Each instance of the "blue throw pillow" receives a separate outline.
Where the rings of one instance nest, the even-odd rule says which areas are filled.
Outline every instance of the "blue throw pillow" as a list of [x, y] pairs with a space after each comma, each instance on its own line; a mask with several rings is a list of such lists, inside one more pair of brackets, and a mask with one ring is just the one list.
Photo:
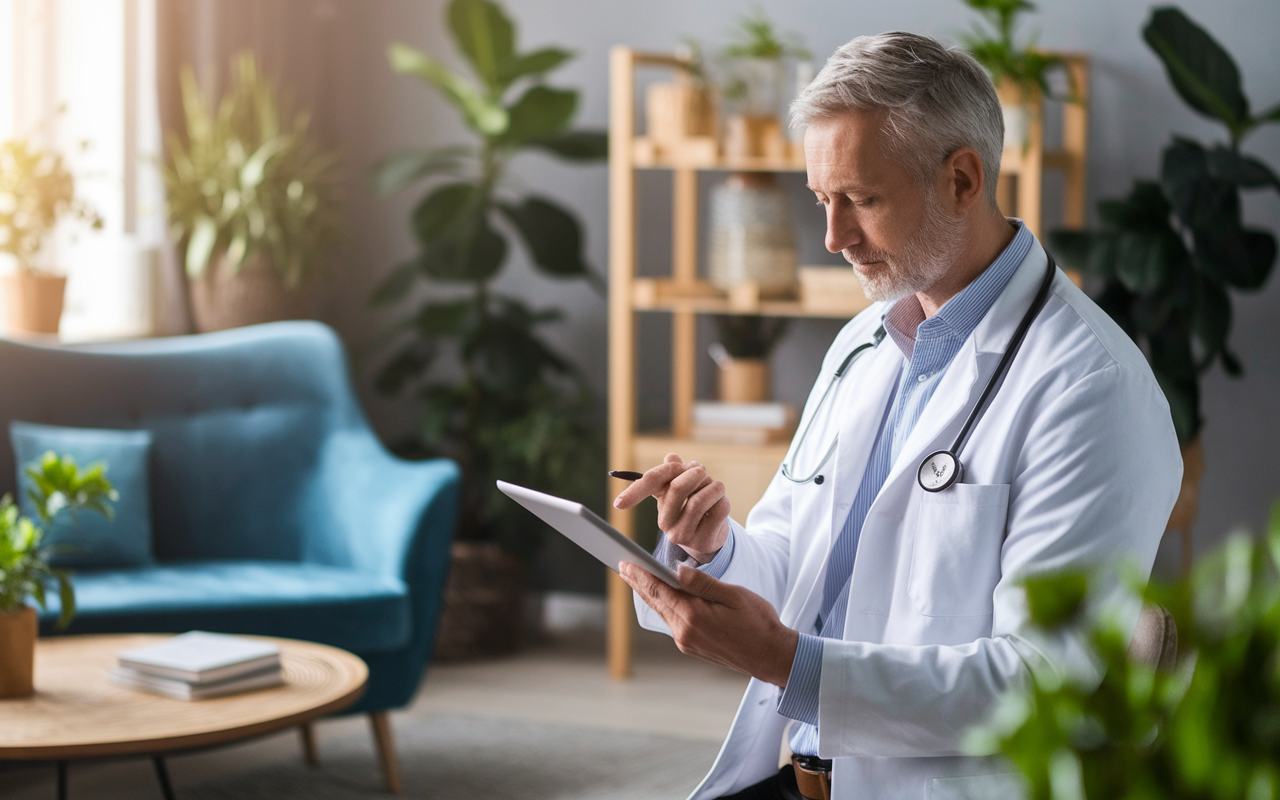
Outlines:
[[150, 431], [77, 428], [43, 425], [14, 421], [10, 425], [10, 436], [15, 454], [23, 514], [36, 517], [35, 508], [26, 495], [32, 480], [24, 474], [26, 467], [40, 459], [47, 450], [70, 456], [83, 468], [97, 462], [106, 462], [106, 475], [118, 493], [113, 520], [93, 511], [79, 511], [73, 516], [65, 511], [56, 518], [44, 541], [52, 548], [49, 560], [52, 565], [62, 567], [113, 567], [152, 564], [149, 483], [149, 453], [152, 439]]

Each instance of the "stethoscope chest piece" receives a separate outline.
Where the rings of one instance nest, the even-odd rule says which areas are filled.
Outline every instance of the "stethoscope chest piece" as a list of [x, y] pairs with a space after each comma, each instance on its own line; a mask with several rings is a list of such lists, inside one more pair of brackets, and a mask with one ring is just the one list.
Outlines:
[[961, 477], [962, 467], [955, 454], [947, 450], [941, 450], [931, 454], [921, 463], [918, 474], [919, 485], [927, 492], [940, 492], [950, 487]]

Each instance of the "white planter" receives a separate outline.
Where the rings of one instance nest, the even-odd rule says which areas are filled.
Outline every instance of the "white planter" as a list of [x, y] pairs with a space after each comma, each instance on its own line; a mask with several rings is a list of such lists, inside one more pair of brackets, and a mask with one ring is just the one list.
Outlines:
[[1028, 146], [1032, 119], [1032, 109], [1024, 105], [1001, 104], [1004, 122], [1004, 147], [1022, 150]]

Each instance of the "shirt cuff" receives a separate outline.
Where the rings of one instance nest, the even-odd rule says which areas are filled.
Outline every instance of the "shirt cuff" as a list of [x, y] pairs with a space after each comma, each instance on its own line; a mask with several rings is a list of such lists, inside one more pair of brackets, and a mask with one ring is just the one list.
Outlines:
[[679, 546], [671, 543], [664, 534], [660, 534], [658, 543], [653, 553], [656, 559], [676, 571], [681, 564], [698, 569], [718, 580], [722, 578], [727, 570], [735, 548], [735, 534], [731, 525], [726, 541], [711, 562], [701, 566]]
[[818, 722], [819, 693], [824, 641], [819, 637], [801, 633], [786, 687], [781, 692], [777, 710], [779, 714], [801, 722], [816, 726]]

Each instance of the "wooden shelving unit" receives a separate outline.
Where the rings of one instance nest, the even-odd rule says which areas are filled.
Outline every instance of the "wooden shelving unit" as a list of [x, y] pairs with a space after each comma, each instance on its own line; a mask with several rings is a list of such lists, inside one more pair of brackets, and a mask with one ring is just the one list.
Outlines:
[[[763, 300], [749, 287], [726, 294], [698, 276], [699, 250], [697, 176], [702, 171], [805, 172], [803, 154], [795, 151], [784, 158], [725, 159], [705, 153], [699, 158], [659, 157], [646, 140], [636, 135], [636, 72], [641, 68], [680, 70], [685, 64], [677, 57], [614, 47], [610, 59], [609, 244], [609, 311], [608, 446], [610, 468], [643, 470], [660, 462], [668, 451], [701, 461], [727, 487], [739, 522], [761, 496], [785, 455], [787, 445], [746, 446], [694, 441], [689, 437], [696, 390], [697, 362], [697, 316], [709, 314], [759, 314], [768, 316], [850, 318], [865, 307], [866, 301], [844, 308], [819, 311], [809, 310], [798, 300]], [[1065, 113], [1064, 148], [1046, 154], [1042, 145], [1042, 114], [1038, 107], [1033, 117], [1032, 144], [1025, 152], [1005, 151], [1000, 186], [1002, 209], [1021, 214], [1036, 235], [1040, 234], [1040, 195], [1044, 168], [1060, 168], [1067, 174], [1067, 225], [1084, 225], [1084, 137], [1088, 125], [1083, 106]], [[659, 432], [638, 432], [636, 405], [641, 386], [637, 373], [636, 319], [641, 312], [671, 315], [672, 430]], [[636, 178], [639, 170], [664, 170], [672, 172], [672, 250], [669, 277], [638, 278]], [[634, 619], [630, 589], [612, 572], [608, 582], [608, 664], [611, 677], [622, 680], [631, 674], [631, 648]], [[610, 523], [634, 538], [634, 513], [610, 509]], [[1087, 68], [1081, 56], [1069, 59], [1070, 69], [1080, 71], [1075, 83], [1084, 93]]]

